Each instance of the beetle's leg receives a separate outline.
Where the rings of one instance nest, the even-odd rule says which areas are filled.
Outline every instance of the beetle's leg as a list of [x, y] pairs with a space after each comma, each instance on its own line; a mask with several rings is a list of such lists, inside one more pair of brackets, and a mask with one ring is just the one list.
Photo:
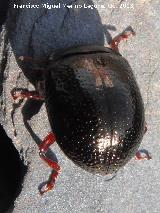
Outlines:
[[125, 30], [120, 34], [113, 39], [112, 40], [110, 44], [111, 49], [116, 50], [114, 51], [119, 52], [119, 50], [118, 46], [121, 41], [125, 39], [129, 39], [127, 38], [131, 35], [135, 35], [135, 32], [131, 29], [129, 30]]
[[[13, 106], [11, 113], [11, 116], [14, 132], [15, 137], [17, 134], [16, 128], [15, 127], [14, 118], [15, 110], [20, 106], [24, 99], [24, 98], [36, 100], [40, 102], [40, 101], [42, 102], [44, 99], [44, 97], [37, 92], [35, 91], [28, 91], [28, 89], [20, 88], [15, 88], [11, 91], [11, 95], [14, 101], [15, 102], [11, 105]], [[38, 104], [38, 107], [42, 106], [41, 105], [41, 102], [39, 106]], [[32, 115], [34, 115], [33, 111], [32, 110]], [[29, 119], [33, 116], [29, 117], [31, 116], [28, 117]], [[38, 109], [39, 110], [41, 108], [38, 108]], [[23, 111], [24, 107], [22, 110]]]
[[[136, 153], [135, 158], [137, 160], [141, 160], [146, 159], [147, 160], [151, 160], [152, 158], [150, 154], [146, 149], [141, 149], [143, 150], [140, 150]], [[144, 135], [147, 131], [147, 124], [145, 120], [144, 129]]]
[[141, 150], [140, 150], [136, 153], [135, 158], [137, 160], [141, 160], [146, 159], [147, 160], [151, 160], [152, 158], [150, 154], [147, 150], [143, 149]]
[[37, 59], [36, 57], [36, 59], [29, 56], [20, 56], [18, 59], [23, 62], [27, 62], [36, 63], [40, 65], [43, 64], [44, 64], [48, 61], [46, 59], [40, 58]]
[[40, 94], [36, 91], [29, 91], [26, 89], [15, 89], [17, 90], [13, 90], [12, 89], [11, 94], [14, 100], [27, 98], [28, 99], [40, 100], [44, 100], [44, 97], [40, 96]]
[[56, 140], [55, 136], [51, 131], [44, 139], [42, 142], [43, 143], [40, 143], [39, 147], [40, 153], [39, 153], [41, 158], [52, 168], [58, 171], [59, 169], [60, 171], [60, 166], [56, 163], [58, 162], [55, 162], [46, 157], [46, 155], [45, 155], [49, 148]]
[[49, 146], [53, 144], [56, 140], [55, 136], [52, 132], [47, 135], [39, 146], [39, 150], [40, 150], [39, 154], [42, 159], [53, 169], [52, 173], [49, 180], [46, 185], [40, 188], [40, 194], [42, 195], [46, 192], [50, 190], [54, 187], [55, 183], [55, 181], [60, 171], [60, 167], [57, 162], [53, 161], [50, 159], [45, 156], [47, 155], [45, 155], [49, 148]]
[[28, 56], [20, 56], [18, 59], [22, 61], [33, 61], [34, 59], [32, 57]]

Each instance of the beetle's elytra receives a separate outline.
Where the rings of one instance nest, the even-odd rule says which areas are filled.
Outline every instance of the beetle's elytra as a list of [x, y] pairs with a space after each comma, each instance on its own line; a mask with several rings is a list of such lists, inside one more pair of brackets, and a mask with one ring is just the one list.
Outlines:
[[131, 69], [128, 63], [121, 55], [114, 52], [110, 48], [95, 47], [91, 47], [85, 52], [88, 47], [83, 47], [84, 48], [71, 50], [75, 53], [68, 53], [53, 63], [49, 65], [48, 71], [45, 77], [45, 87], [46, 105], [49, 119], [52, 129], [56, 136], [57, 142], [66, 155], [75, 163], [89, 172], [103, 174], [103, 175], [111, 173], [119, 168], [127, 162], [135, 153], [141, 141], [144, 131], [144, 112], [142, 99], [136, 82]]
[[[48, 61], [44, 73], [44, 90], [37, 92], [44, 95], [48, 116], [53, 133], [48, 135], [39, 147], [40, 149], [40, 156], [52, 167], [54, 171], [51, 176], [51, 180], [47, 184], [44, 190], [41, 189], [41, 195], [53, 187], [56, 178], [60, 169], [59, 165], [46, 157], [45, 153], [50, 145], [56, 140], [58, 144], [63, 151], [75, 164], [88, 171], [95, 174], [97, 173], [103, 175], [109, 174], [114, 172], [127, 163], [135, 154], [141, 142], [144, 132], [144, 110], [143, 103], [140, 92], [130, 66], [126, 60], [119, 54], [118, 45], [123, 38], [127, 38], [129, 34], [125, 32], [111, 42], [111, 48], [96, 46], [86, 46], [74, 47], [68, 50], [55, 54], [53, 58]], [[38, 96], [30, 92], [22, 92], [21, 96], [25, 96], [38, 99]], [[14, 98], [17, 98], [19, 95], [14, 94]], [[36, 88], [40, 83], [37, 81]]]

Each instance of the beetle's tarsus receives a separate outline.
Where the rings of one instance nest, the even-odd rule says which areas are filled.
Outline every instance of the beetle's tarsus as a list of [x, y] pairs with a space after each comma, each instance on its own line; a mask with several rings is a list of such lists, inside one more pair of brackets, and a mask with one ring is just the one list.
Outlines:
[[111, 41], [110, 45], [111, 49], [116, 50], [114, 51], [119, 52], [119, 50], [118, 46], [121, 41], [125, 39], [129, 39], [127, 38], [131, 35], [135, 36], [135, 34], [134, 30], [133, 30], [129, 29], [131, 30], [126, 30], [121, 33], [121, 34], [117, 36]]
[[147, 150], [143, 149], [141, 150], [140, 150], [136, 153], [135, 158], [137, 160], [151, 160], [152, 159], [151, 155]]
[[20, 56], [18, 59], [25, 62], [36, 62], [40, 60], [37, 60], [29, 56]]
[[[42, 160], [44, 160], [53, 170], [49, 180], [46, 185], [40, 188], [40, 190], [39, 190], [41, 195], [42, 195], [46, 192], [50, 190], [54, 187], [55, 183], [55, 181], [59, 173], [61, 168], [60, 167], [58, 163], [54, 161], [53, 161], [50, 159], [45, 155], [49, 148], [49, 146], [53, 144], [56, 140], [55, 136], [51, 131], [44, 139], [40, 145], [39, 146], [39, 150], [40, 150], [39, 154]], [[44, 187], [44, 189], [42, 188]]]
[[17, 89], [11, 92], [12, 97], [14, 100], [15, 101], [18, 99], [26, 99], [24, 98], [38, 100], [43, 100], [45, 99], [41, 96], [40, 96], [38, 92], [34, 91], [29, 91], [26, 89]]
[[58, 176], [59, 173], [57, 171], [53, 171], [51, 175], [50, 180], [46, 183], [48, 184], [46, 184], [39, 189], [40, 195], [42, 195], [47, 192], [53, 189], [55, 184], [55, 181]]

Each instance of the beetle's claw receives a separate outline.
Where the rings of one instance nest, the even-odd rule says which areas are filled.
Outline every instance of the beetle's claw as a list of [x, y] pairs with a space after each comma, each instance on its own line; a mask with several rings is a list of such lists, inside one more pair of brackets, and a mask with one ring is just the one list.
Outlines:
[[29, 61], [33, 61], [33, 58], [29, 56], [20, 56], [18, 59], [21, 61], [25, 61], [25, 62]]
[[50, 180], [39, 188], [40, 195], [42, 195], [47, 192], [53, 189], [55, 184], [55, 181], [59, 173], [58, 172], [53, 170], [53, 171], [50, 177]]
[[129, 26], [122, 32], [128, 32], [126, 31], [130, 32], [134, 37], [136, 34], [136, 33], [132, 27], [130, 26]]
[[124, 30], [126, 31], [122, 32], [122, 35], [124, 35], [124, 40], [126, 35], [126, 40], [129, 36], [133, 35], [131, 36], [135, 36], [136, 34], [134, 30]]
[[143, 149], [141, 150], [140, 150], [136, 153], [135, 158], [137, 160], [145, 160], [143, 159], [147, 160], [151, 160], [152, 159], [151, 155], [147, 150]]
[[48, 183], [44, 185], [39, 189], [39, 191], [41, 196], [45, 193], [53, 189], [53, 188], [55, 184], [53, 183]]

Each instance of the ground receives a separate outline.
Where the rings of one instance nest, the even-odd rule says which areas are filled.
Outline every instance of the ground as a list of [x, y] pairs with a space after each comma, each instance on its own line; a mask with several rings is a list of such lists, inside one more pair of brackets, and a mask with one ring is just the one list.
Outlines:
[[[3, 77], [3, 92], [1, 98], [3, 101], [1, 113], [1, 122], [10, 138], [12, 139], [15, 146], [23, 156], [28, 167], [28, 171], [25, 177], [21, 193], [15, 202], [15, 207], [13, 212], [18, 213], [24, 212], [28, 213], [32, 212], [37, 213], [69, 213], [96, 213], [100, 212], [107, 213], [158, 213], [160, 208], [159, 195], [160, 197], [160, 187], [159, 176], [160, 160], [159, 156], [160, 150], [159, 142], [160, 132], [159, 106], [160, 82], [159, 62], [160, 50], [160, 18], [159, 14], [160, 8], [159, 0], [131, 0], [89, 1], [85, 0], [69, 1], [61, 1], [61, 8], [53, 9], [39, 8], [33, 8], [17, 9], [21, 4], [25, 6], [26, 2], [21, 0], [18, 6], [11, 3], [7, 22], [1, 33], [2, 36], [0, 49], [1, 55], [1, 60], [5, 56], [1, 72]], [[110, 38], [109, 31], [112, 37], [118, 34], [130, 25], [135, 30], [136, 35], [120, 45], [121, 54], [127, 59], [131, 66], [135, 75], [141, 91], [144, 102], [146, 119], [148, 130], [143, 139], [141, 147], [148, 150], [152, 156], [152, 160], [148, 161], [137, 161], [133, 159], [123, 168], [119, 171], [116, 177], [112, 180], [108, 181], [104, 178], [90, 174], [75, 166], [63, 153], [57, 145], [52, 146], [52, 150], [56, 155], [62, 168], [62, 172], [57, 180], [55, 189], [42, 197], [39, 195], [38, 188], [39, 184], [46, 180], [51, 171], [39, 158], [37, 145], [24, 125], [21, 109], [23, 104], [15, 112], [14, 119], [17, 136], [14, 136], [14, 131], [13, 124], [11, 120], [12, 104], [12, 100], [10, 92], [15, 86], [32, 89], [33, 87], [24, 76], [16, 60], [20, 55], [29, 55], [35, 58], [45, 58], [57, 49], [74, 45], [91, 44], [107, 45]], [[42, 139], [50, 130], [44, 104], [39, 111], [29, 122], [29, 124], [39, 139]], [[84, 5], [98, 5], [98, 9], [84, 8]], [[57, 5], [57, 1], [47, 0], [48, 4]], [[34, 4], [45, 4], [45, 1], [35, 0]], [[62, 4], [72, 5], [72, 8], [63, 7]], [[74, 5], [82, 5], [82, 8], [74, 9]], [[9, 36], [6, 39], [6, 30]]]

